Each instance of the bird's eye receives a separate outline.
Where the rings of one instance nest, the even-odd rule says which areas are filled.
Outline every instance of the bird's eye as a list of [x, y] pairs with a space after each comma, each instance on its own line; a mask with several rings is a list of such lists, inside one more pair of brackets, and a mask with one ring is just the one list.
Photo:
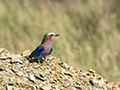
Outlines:
[[53, 34], [50, 35], [53, 36]]

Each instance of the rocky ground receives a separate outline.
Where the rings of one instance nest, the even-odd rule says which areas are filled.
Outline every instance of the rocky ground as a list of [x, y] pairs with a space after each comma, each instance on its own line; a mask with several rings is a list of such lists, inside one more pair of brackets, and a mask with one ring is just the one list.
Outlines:
[[50, 57], [45, 60], [47, 61], [42, 63], [34, 62], [28, 62], [30, 61], [24, 58], [30, 54], [30, 51], [28, 50], [24, 51], [22, 54], [18, 54], [16, 55], [3, 48], [0, 48], [0, 90], [120, 90], [120, 85], [113, 82], [110, 82], [105, 79], [101, 76], [95, 73], [95, 71], [91, 69], [89, 71], [85, 71], [81, 69], [78, 69], [67, 64], [59, 61], [59, 59], [54, 57]]

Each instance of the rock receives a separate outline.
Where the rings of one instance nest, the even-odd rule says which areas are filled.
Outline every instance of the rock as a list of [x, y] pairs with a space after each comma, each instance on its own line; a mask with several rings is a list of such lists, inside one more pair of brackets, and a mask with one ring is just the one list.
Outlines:
[[75, 85], [75, 88], [78, 90], [83, 90], [83, 88], [81, 86]]
[[5, 50], [5, 48], [0, 48], [0, 54], [4, 52]]
[[59, 63], [60, 66], [66, 69], [69, 69], [70, 66], [68, 64], [64, 63]]
[[30, 50], [28, 50], [24, 51], [21, 55], [21, 56], [26, 57], [28, 57], [30, 54], [31, 53]]
[[5, 68], [1, 67], [0, 66], [0, 71], [2, 71], [7, 70]]
[[71, 90], [78, 90], [74, 87], [71, 87]]
[[12, 67], [11, 70], [15, 73], [19, 71], [19, 69], [17, 68]]
[[44, 86], [44, 89], [46, 90], [50, 90], [51, 88], [51, 84], [48, 84]]
[[35, 77], [40, 80], [43, 81], [47, 80], [46, 79], [44, 76], [44, 75], [37, 73], [35, 73]]
[[32, 90], [36, 90], [36, 87], [34, 86], [30, 86]]
[[1, 56], [0, 59], [3, 60], [7, 59], [8, 57], [5, 56]]
[[11, 59], [13, 54], [9, 53], [6, 53], [5, 56], [10, 59]]
[[38, 68], [42, 65], [37, 65], [33, 67], [36, 69]]
[[[34, 62], [29, 62], [29, 60], [25, 58], [28, 54], [26, 54], [30, 52], [26, 50], [26, 51], [21, 54], [23, 55], [18, 54], [16, 55], [3, 48], [4, 49], [0, 49], [0, 58], [1, 56], [0, 65], [0, 90], [120, 90], [120, 83], [108, 82], [110, 81], [108, 81], [98, 74], [96, 74], [94, 70], [90, 69], [89, 71], [86, 71], [82, 69], [78, 69], [69, 65], [66, 63], [60, 62], [60, 60], [58, 58], [54, 57], [47, 57], [49, 58], [45, 60], [45, 62], [38, 64], [40, 63]], [[4, 57], [6, 58], [3, 58]]]
[[47, 60], [54, 60], [56, 58], [52, 56], [50, 57], [48, 57]]
[[12, 57], [11, 63], [18, 63], [23, 64], [23, 61], [18, 58], [22, 57], [18, 55], [14, 55], [16, 56]]
[[91, 69], [89, 69], [90, 74], [91, 73], [95, 73], [95, 71]]
[[89, 82], [93, 87], [94, 85], [93, 80], [89, 80]]
[[50, 71], [51, 70], [45, 70], [44, 73], [49, 75], [50, 73], [51, 75]]
[[14, 90], [16, 89], [12, 86], [7, 86], [6, 89], [9, 90]]
[[15, 74], [18, 75], [20, 77], [24, 75], [24, 73], [20, 71]]
[[35, 83], [35, 78], [33, 74], [29, 73], [28, 78], [29, 80]]
[[73, 77], [74, 75], [70, 72], [66, 72], [63, 74]]
[[3, 81], [3, 78], [1, 76], [0, 79], [0, 85]]

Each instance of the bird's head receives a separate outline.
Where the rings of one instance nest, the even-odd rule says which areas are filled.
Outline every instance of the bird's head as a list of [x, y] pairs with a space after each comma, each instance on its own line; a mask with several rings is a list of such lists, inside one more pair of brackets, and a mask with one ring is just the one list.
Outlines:
[[47, 34], [46, 32], [43, 38], [43, 40], [41, 44], [43, 44], [45, 40], [50, 40], [51, 41], [56, 37], [60, 35], [58, 34], [56, 34], [52, 32], [48, 32]]

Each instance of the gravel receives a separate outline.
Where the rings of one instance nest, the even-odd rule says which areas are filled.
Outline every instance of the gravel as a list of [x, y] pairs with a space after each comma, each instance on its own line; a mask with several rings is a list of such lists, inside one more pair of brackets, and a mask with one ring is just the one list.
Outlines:
[[58, 58], [51, 56], [53, 57], [48, 57], [43, 63], [31, 62], [24, 57], [26, 57], [30, 54], [30, 50], [27, 50], [22, 53], [23, 54], [18, 54], [16, 55], [3, 48], [0, 48], [0, 90], [120, 90], [120, 84], [108, 81], [98, 74], [96, 74], [94, 70], [90, 69], [89, 71], [86, 71], [82, 69], [78, 69], [67, 64], [63, 62], [60, 62]]

